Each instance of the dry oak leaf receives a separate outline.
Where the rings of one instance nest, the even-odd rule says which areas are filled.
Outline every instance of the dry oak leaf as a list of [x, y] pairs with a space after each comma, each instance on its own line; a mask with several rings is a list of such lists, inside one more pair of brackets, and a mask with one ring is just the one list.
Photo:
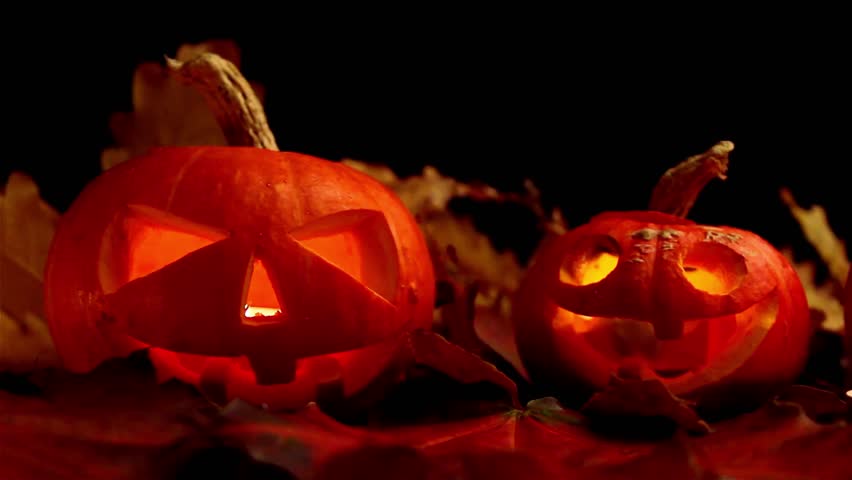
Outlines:
[[[810, 262], [793, 263], [796, 270], [805, 288], [809, 306], [821, 314], [820, 327], [824, 330], [841, 334], [844, 330], [843, 308], [837, 289], [845, 284], [850, 266], [844, 242], [837, 237], [829, 224], [825, 209], [817, 204], [807, 209], [800, 206], [789, 189], [783, 188], [780, 193], [782, 199], [799, 225], [806, 239], [815, 249], [830, 273], [831, 280], [819, 286], [815, 281], [815, 265]], [[783, 253], [792, 261], [792, 253], [788, 250]]]
[[783, 188], [781, 192], [781, 197], [800, 226], [806, 238], [815, 249], [827, 267], [832, 278], [842, 286], [845, 282], [849, 272], [850, 264], [844, 242], [837, 237], [829, 224], [825, 210], [822, 206], [814, 205], [807, 209], [800, 207], [789, 189]]
[[837, 294], [838, 287], [834, 282], [830, 281], [817, 285], [816, 280], [816, 264], [808, 261], [796, 262], [790, 248], [782, 249], [783, 254], [793, 266], [804, 288], [809, 306], [813, 314], [817, 315], [816, 320], [822, 330], [840, 334], [844, 333], [844, 309], [841, 300]]
[[[132, 91], [133, 112], [115, 113], [110, 119], [110, 128], [117, 145], [103, 150], [101, 157], [101, 165], [104, 170], [143, 153], [151, 147], [159, 146], [212, 145], [227, 145], [226, 140], [214, 116], [201, 94], [191, 86], [183, 84], [171, 74], [164, 63], [148, 62], [139, 65], [134, 72]], [[177, 61], [186, 61], [203, 52], [214, 52], [240, 68], [241, 52], [236, 43], [228, 40], [213, 40], [197, 44], [181, 45], [176, 54]], [[259, 98], [263, 101], [263, 87], [253, 82], [252, 87]]]
[[38, 187], [29, 176], [13, 171], [0, 195], [0, 371], [22, 372], [59, 363], [43, 314], [43, 274], [50, 245], [59, 217], [58, 213], [41, 199]]

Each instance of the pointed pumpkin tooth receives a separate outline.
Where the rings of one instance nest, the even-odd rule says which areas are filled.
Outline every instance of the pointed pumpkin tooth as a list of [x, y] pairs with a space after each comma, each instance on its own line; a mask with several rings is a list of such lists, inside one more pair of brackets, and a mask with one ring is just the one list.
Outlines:
[[298, 364], [298, 360], [290, 359], [281, 356], [280, 352], [272, 351], [259, 351], [248, 355], [248, 359], [255, 374], [258, 385], [271, 385], [288, 383], [294, 380]]

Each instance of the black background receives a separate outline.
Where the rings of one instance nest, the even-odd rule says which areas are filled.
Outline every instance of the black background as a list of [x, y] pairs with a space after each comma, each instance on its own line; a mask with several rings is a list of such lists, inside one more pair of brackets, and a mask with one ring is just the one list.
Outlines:
[[267, 113], [281, 150], [299, 151], [331, 159], [351, 158], [387, 164], [402, 175], [415, 174], [427, 163], [459, 179], [480, 180], [507, 190], [519, 190], [525, 177], [533, 180], [550, 204], [561, 206], [571, 226], [602, 210], [643, 208], [658, 177], [669, 167], [725, 138], [735, 143], [727, 182], [712, 181], [690, 214], [697, 221], [750, 228], [778, 245], [792, 245], [804, 256], [812, 255], [777, 192], [783, 185], [792, 189], [800, 203], [825, 205], [833, 226], [843, 238], [852, 237], [852, 222], [848, 218], [850, 111], [847, 36], [842, 26], [831, 26], [830, 11], [816, 19], [791, 11], [781, 18], [762, 16], [734, 23], [728, 12], [705, 12], [705, 16], [667, 21], [665, 30], [625, 17], [614, 25], [607, 16], [595, 17], [597, 26], [579, 32], [587, 17], [535, 12], [517, 16], [509, 10], [499, 21], [474, 15], [450, 23], [393, 11], [376, 27], [356, 21], [316, 22], [307, 28], [297, 19], [282, 17], [259, 26], [240, 16], [227, 24], [185, 20], [170, 21], [167, 14], [133, 27], [112, 19], [93, 25], [24, 29], [7, 42], [7, 113], [14, 124], [0, 168], [1, 179], [14, 169], [33, 175], [48, 202], [63, 211], [99, 169], [99, 152], [113, 142], [107, 125], [110, 112], [131, 110], [131, 78], [136, 64], [173, 55], [181, 43], [222, 37], [236, 40], [243, 52], [243, 73], [267, 88]]

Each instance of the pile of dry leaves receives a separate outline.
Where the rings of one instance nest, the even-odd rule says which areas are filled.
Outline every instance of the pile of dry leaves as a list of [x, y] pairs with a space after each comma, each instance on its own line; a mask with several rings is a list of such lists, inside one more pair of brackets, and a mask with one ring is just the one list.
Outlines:
[[[52, 234], [60, 215], [40, 199], [38, 187], [23, 174], [11, 175], [0, 199], [0, 478], [177, 478], [185, 474], [214, 473], [221, 478], [468, 478], [667, 478], [840, 479], [852, 476], [852, 428], [847, 425], [849, 409], [835, 374], [842, 369], [839, 350], [827, 355], [821, 344], [842, 344], [844, 329], [840, 292], [850, 268], [843, 242], [832, 233], [822, 208], [801, 209], [787, 190], [781, 195], [831, 274], [827, 282], [815, 284], [815, 264], [795, 263], [819, 328], [814, 359], [800, 383], [755, 411], [709, 424], [658, 382], [620, 380], [575, 412], [528, 385], [509, 331], [508, 316], [512, 295], [526, 267], [512, 251], [498, 251], [490, 235], [477, 229], [469, 206], [523, 208], [537, 223], [531, 234], [542, 241], [567, 229], [558, 211], [545, 211], [532, 184], [523, 195], [456, 181], [427, 166], [419, 176], [399, 178], [389, 168], [353, 160], [343, 161], [392, 187], [417, 218], [430, 244], [440, 284], [434, 331], [413, 333], [402, 339], [380, 382], [345, 404], [323, 399], [298, 412], [271, 412], [239, 401], [219, 406], [175, 379], [160, 384], [144, 352], [107, 362], [90, 374], [76, 376], [60, 369], [42, 310], [42, 274]], [[117, 145], [103, 152], [102, 165], [106, 170], [153, 145], [222, 144], [226, 141], [199, 94], [176, 81], [161, 64], [139, 65], [133, 84], [134, 112], [116, 114], [111, 124]], [[181, 47], [178, 60], [204, 50], [213, 51], [239, 65], [239, 49], [228, 41]], [[454, 209], [459, 200], [468, 202], [464, 214]]]

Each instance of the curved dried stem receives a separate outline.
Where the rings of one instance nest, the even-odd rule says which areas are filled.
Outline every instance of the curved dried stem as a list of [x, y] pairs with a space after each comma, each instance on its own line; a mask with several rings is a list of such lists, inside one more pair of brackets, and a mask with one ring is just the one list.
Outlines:
[[249, 83], [234, 64], [215, 53], [205, 52], [188, 61], [183, 62], [167, 57], [166, 62], [171, 72], [181, 81], [196, 88], [204, 97], [214, 114], [229, 144], [233, 146], [251, 146], [273, 150], [278, 150], [278, 146], [270, 129], [261, 103]]
[[683, 217], [687, 216], [703, 188], [714, 178], [725, 180], [729, 161], [729, 154], [734, 148], [734, 144], [729, 141], [721, 141], [704, 153], [690, 157], [676, 166], [666, 171], [657, 184], [652, 194], [649, 206], [651, 210], [659, 211]]

